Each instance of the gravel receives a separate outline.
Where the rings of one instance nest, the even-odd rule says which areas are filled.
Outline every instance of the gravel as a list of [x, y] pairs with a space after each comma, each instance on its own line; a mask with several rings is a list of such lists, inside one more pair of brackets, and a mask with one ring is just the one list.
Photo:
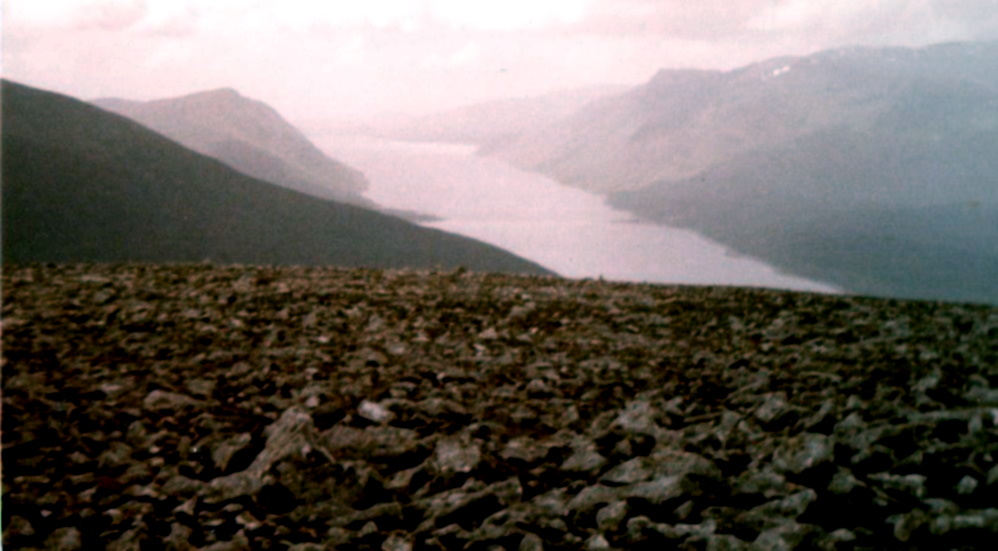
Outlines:
[[998, 535], [998, 307], [727, 288], [643, 285], [471, 273], [217, 266], [5, 266], [3, 269], [3, 543], [11, 548], [74, 549], [430, 549], [992, 549]]

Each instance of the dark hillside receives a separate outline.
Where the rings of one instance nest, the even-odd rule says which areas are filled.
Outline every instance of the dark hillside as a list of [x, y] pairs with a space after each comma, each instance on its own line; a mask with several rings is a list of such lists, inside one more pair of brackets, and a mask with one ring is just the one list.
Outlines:
[[358, 207], [323, 200], [245, 176], [223, 164], [189, 150], [129, 120], [76, 100], [4, 81], [3, 90], [3, 262], [198, 262], [389, 267], [464, 266], [473, 270], [548, 274], [543, 268], [497, 248], [473, 240], [426, 228]]

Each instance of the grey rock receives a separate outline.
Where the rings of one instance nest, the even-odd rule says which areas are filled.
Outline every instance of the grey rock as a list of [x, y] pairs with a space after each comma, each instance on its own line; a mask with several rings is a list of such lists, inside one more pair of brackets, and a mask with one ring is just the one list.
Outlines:
[[684, 476], [662, 476], [649, 481], [635, 484], [624, 488], [622, 493], [628, 497], [642, 499], [654, 505], [660, 505], [673, 500], [692, 496], [694, 487]]
[[433, 453], [433, 466], [436, 471], [442, 473], [468, 473], [475, 469], [482, 460], [482, 455], [480, 443], [455, 437], [438, 440]]
[[214, 445], [211, 456], [216, 468], [223, 472], [227, 471], [230, 462], [235, 455], [249, 446], [252, 440], [252, 436], [248, 433], [242, 433], [230, 437]]
[[540, 537], [532, 533], [524, 534], [517, 551], [543, 551], [544, 547], [543, 542]]
[[273, 464], [287, 456], [306, 452], [316, 440], [311, 415], [296, 407], [292, 407], [285, 411], [277, 421], [266, 428], [264, 432], [267, 438], [265, 447], [246, 470], [212, 480], [208, 488], [213, 499], [220, 500], [228, 500], [239, 496], [256, 494], [264, 486], [263, 475]]
[[55, 530], [45, 539], [45, 548], [52, 551], [73, 551], [82, 549], [82, 536], [79, 530], [74, 527], [63, 527]]
[[607, 551], [613, 548], [602, 534], [595, 534], [586, 541], [585, 548], [588, 551]]
[[30, 522], [22, 516], [12, 515], [8, 525], [4, 531], [6, 536], [10, 537], [27, 536], [31, 536], [35, 534], [35, 531]]
[[607, 459], [599, 453], [595, 442], [588, 439], [579, 439], [572, 443], [572, 452], [569, 456], [560, 466], [560, 470], [567, 472], [592, 472], [597, 471], [607, 464]]
[[144, 408], [148, 410], [181, 410], [188, 407], [195, 407], [200, 406], [202, 402], [186, 395], [157, 389], [152, 391], [144, 398], [142, 403]]
[[395, 418], [395, 414], [383, 405], [379, 403], [364, 400], [359, 405], [357, 411], [358, 415], [375, 423], [384, 424], [389, 422]]
[[956, 492], [960, 495], [969, 495], [974, 493], [978, 488], [980, 483], [974, 476], [966, 475], [959, 481], [955, 487]]
[[412, 551], [413, 545], [409, 539], [400, 535], [392, 534], [386, 538], [381, 547], [382, 551]]
[[805, 539], [807, 537], [817, 530], [817, 526], [800, 524], [793, 522], [786, 522], [763, 531], [753, 543], [751, 549], [761, 551], [778, 551], [798, 549]]
[[753, 416], [763, 425], [772, 428], [782, 428], [781, 422], [788, 418], [792, 412], [785, 392], [772, 392], [763, 396], [762, 402], [753, 412]]
[[773, 463], [778, 471], [792, 473], [798, 475], [826, 466], [830, 468], [834, 459], [834, 444], [831, 438], [825, 435], [810, 433], [805, 433], [796, 437], [791, 438], [774, 452]]
[[600, 479], [602, 483], [609, 485], [625, 485], [665, 476], [681, 476], [690, 474], [717, 479], [721, 474], [720, 469], [710, 460], [698, 454], [683, 451], [664, 449], [659, 449], [650, 456], [634, 458], [618, 465], [605, 473]]
[[608, 505], [599, 509], [596, 516], [597, 525], [599, 529], [606, 532], [611, 531], [617, 531], [628, 517], [631, 509], [625, 500], [610, 502]]

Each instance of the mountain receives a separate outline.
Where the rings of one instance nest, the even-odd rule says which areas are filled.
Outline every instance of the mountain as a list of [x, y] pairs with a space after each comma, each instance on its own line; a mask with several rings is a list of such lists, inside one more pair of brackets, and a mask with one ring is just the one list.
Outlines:
[[985, 130], [970, 129], [941, 143], [913, 132], [888, 141], [880, 135], [838, 130], [819, 133], [785, 146], [744, 154], [690, 178], [610, 195], [610, 204], [656, 222], [693, 229], [742, 253], [759, 258], [787, 273], [830, 283], [858, 294], [998, 304], [998, 188], [994, 185], [998, 167], [998, 129]]
[[383, 137], [411, 141], [475, 144], [487, 148], [512, 140], [523, 134], [538, 130], [558, 121], [597, 99], [625, 91], [624, 87], [606, 85], [551, 93], [532, 97], [510, 98], [475, 104], [420, 117], [396, 117], [369, 128], [368, 132]]
[[998, 132], [998, 42], [938, 45], [924, 48], [844, 48], [798, 58], [777, 58], [731, 71], [662, 71], [646, 84], [625, 94], [593, 103], [557, 124], [493, 150], [494, 154], [585, 189], [608, 194], [611, 204], [659, 223], [693, 229], [742, 253], [758, 258], [788, 273], [833, 284], [849, 291], [872, 295], [998, 303]]
[[[818, 131], [846, 127], [862, 132], [880, 132], [891, 135], [895, 128], [871, 128], [870, 123], [881, 114], [902, 109], [915, 97], [911, 94], [929, 83], [994, 89], [998, 84], [998, 43], [944, 44], [922, 49], [886, 48], [850, 48], [827, 51], [805, 57], [776, 58], [730, 71], [662, 70], [644, 85], [588, 105], [559, 122], [490, 149], [489, 153], [527, 169], [540, 171], [565, 183], [601, 193], [636, 189], [658, 181], [690, 178], [715, 164], [755, 150], [784, 144]], [[941, 110], [960, 107], [948, 104]]]
[[433, 268], [467, 267], [472, 270], [539, 274], [551, 273], [543, 268], [492, 246], [354, 206], [321, 199], [246, 176], [224, 164], [187, 149], [133, 121], [71, 98], [6, 81], [2, 82], [2, 176], [3, 262], [199, 262], [207, 259], [219, 263]]
[[361, 173], [325, 155], [297, 129], [282, 118], [278, 112], [264, 103], [244, 97], [233, 89], [220, 89], [173, 98], [142, 102], [119, 99], [101, 99], [91, 102], [103, 109], [128, 117], [200, 153], [216, 159], [250, 176], [319, 197], [366, 206], [374, 205], [360, 195], [368, 185]]

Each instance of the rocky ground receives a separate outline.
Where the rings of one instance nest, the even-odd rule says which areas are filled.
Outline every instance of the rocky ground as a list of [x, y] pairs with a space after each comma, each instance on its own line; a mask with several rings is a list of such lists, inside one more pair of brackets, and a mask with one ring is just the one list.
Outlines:
[[855, 298], [757, 290], [658, 286], [462, 273], [187, 266], [3, 266], [3, 542], [9, 548], [90, 549], [487, 549], [993, 549], [998, 536], [998, 309], [980, 306]]

